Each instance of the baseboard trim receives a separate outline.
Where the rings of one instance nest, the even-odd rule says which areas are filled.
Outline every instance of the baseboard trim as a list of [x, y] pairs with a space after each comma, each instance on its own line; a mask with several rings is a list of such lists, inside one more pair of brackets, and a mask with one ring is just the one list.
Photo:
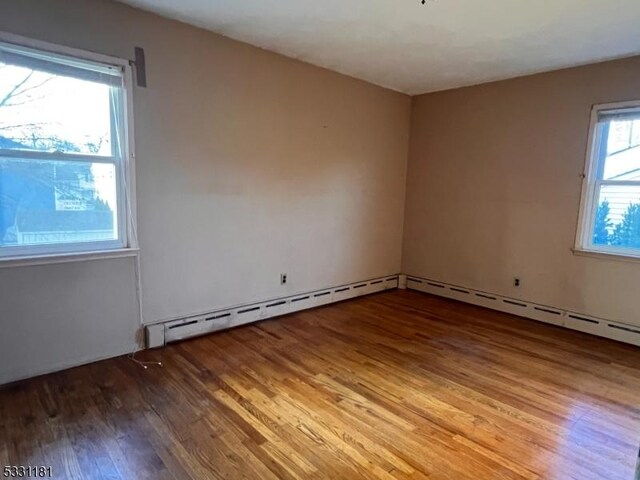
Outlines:
[[399, 274], [388, 276], [317, 290], [255, 303], [248, 303], [185, 318], [147, 325], [146, 330], [147, 348], [156, 348], [174, 342], [198, 336], [300, 311], [399, 287]]
[[466, 287], [423, 278], [407, 274], [407, 288], [476, 305], [530, 319], [634, 345], [640, 346], [640, 327], [621, 323], [585, 314], [545, 305], [538, 304], [520, 299], [515, 299]]

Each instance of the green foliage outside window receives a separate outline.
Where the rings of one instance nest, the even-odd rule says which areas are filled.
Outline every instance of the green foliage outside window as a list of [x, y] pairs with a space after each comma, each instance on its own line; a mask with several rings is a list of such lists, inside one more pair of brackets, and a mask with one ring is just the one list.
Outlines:
[[593, 241], [594, 245], [608, 245], [618, 247], [640, 249], [640, 203], [633, 203], [628, 206], [620, 222], [614, 225], [609, 219], [610, 207], [608, 201], [602, 201], [598, 207], [595, 218]]

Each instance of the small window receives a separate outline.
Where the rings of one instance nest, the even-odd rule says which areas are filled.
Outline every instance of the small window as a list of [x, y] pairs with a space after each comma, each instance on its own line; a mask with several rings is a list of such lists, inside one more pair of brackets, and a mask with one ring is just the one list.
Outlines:
[[591, 124], [590, 141], [583, 191], [577, 249], [597, 252], [640, 257], [640, 102], [616, 105], [600, 106], [594, 107]]
[[10, 257], [109, 250], [128, 247], [129, 209], [129, 194], [126, 190], [128, 163], [125, 75], [125, 65], [110, 64], [0, 42], [0, 257]]

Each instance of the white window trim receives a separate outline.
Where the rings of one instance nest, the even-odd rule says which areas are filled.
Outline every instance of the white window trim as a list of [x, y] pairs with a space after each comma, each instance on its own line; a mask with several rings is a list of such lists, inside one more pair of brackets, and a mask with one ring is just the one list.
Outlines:
[[[608, 182], [597, 179], [598, 162], [595, 156], [601, 140], [597, 126], [600, 112], [631, 109], [633, 108], [640, 109], [640, 100], [594, 105], [592, 109], [589, 129], [588, 144], [584, 168], [580, 205], [575, 246], [573, 250], [574, 254], [585, 256], [591, 255], [600, 257], [607, 256], [617, 259], [635, 260], [640, 259], [640, 250], [636, 251], [613, 246], [593, 245], [591, 234], [597, 206], [596, 194], [600, 185]], [[625, 184], [636, 185], [640, 182], [615, 182], [615, 184]]]
[[118, 258], [133, 257], [137, 257], [140, 252], [138, 248], [121, 248], [110, 250], [94, 250], [87, 252], [79, 252], [41, 255], [33, 256], [5, 257], [0, 262], [0, 269], [51, 264], [67, 263], [91, 261]]
[[[3, 253], [0, 257], [0, 268], [6, 266], [12, 267], [35, 264], [56, 263], [138, 255], [139, 251], [137, 234], [136, 201], [135, 156], [132, 89], [133, 91], [133, 76], [130, 60], [59, 45], [0, 31], [0, 42], [40, 50], [44, 52], [72, 57], [86, 61], [117, 66], [123, 70], [123, 85], [122, 89], [124, 114], [123, 115], [124, 128], [123, 157], [119, 163], [118, 201], [122, 202], [124, 215], [119, 215], [119, 226], [122, 230], [122, 240], [34, 246], [2, 249]], [[75, 156], [81, 161], [88, 156], [68, 154], [64, 158], [68, 160]], [[98, 157], [90, 159], [96, 163], [106, 159], [105, 157]], [[4, 151], [3, 155], [12, 155], [12, 153]]]

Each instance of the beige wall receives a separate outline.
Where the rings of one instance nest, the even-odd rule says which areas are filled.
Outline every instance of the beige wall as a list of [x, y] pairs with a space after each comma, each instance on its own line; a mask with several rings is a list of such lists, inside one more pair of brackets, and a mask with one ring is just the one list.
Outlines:
[[[413, 103], [402, 272], [615, 320], [640, 325], [640, 264], [575, 256], [570, 250], [574, 243], [591, 108], [593, 104], [640, 99], [640, 57], [415, 97]], [[521, 277], [523, 284], [519, 289], [512, 286], [515, 275]]]
[[115, 259], [0, 269], [0, 384], [13, 380], [70, 367], [83, 363], [131, 352], [135, 347], [135, 334], [138, 327], [134, 267], [130, 258]]
[[[20, 0], [0, 5], [0, 30], [120, 57], [131, 57], [135, 45], [146, 49], [149, 88], [134, 90], [138, 191], [138, 226], [142, 250], [142, 296], [144, 320], [148, 322], [390, 274], [400, 271], [639, 325], [640, 264], [573, 256], [572, 252], [591, 104], [640, 98], [640, 57], [418, 97], [413, 100], [409, 172], [406, 165], [411, 103], [408, 97], [112, 2], [99, 0]], [[0, 269], [0, 331], [12, 330], [12, 335], [0, 335], [0, 383], [134, 349], [138, 321], [133, 258], [66, 264]], [[279, 286], [279, 274], [289, 273], [289, 285]], [[524, 280], [521, 289], [511, 287], [515, 274]], [[401, 267], [403, 220], [405, 224], [403, 262]]]
[[[148, 322], [400, 272], [410, 106], [409, 97], [106, 0], [19, 0], [0, 5], [0, 30], [119, 57], [132, 58], [134, 45], [146, 49], [148, 88], [134, 90], [137, 167], [138, 228], [142, 252], [142, 294], [144, 319]], [[0, 270], [1, 300], [0, 329], [18, 321], [26, 325], [37, 357], [27, 365], [15, 354], [21, 347], [21, 336], [0, 336], [0, 349], [10, 361], [0, 363], [0, 382], [83, 360], [92, 335], [98, 334], [106, 346], [99, 352], [103, 356], [131, 349], [138, 320], [132, 289], [104, 289], [104, 284], [132, 285], [132, 258], [88, 263]], [[60, 342], [73, 331], [83, 332], [65, 351], [50, 344], [50, 332], [56, 331]], [[49, 295], [52, 278], [73, 276], [74, 283], [57, 286], [55, 299]], [[279, 275], [287, 272], [290, 284], [280, 287]], [[110, 324], [110, 329], [91, 328], [95, 322]]]

